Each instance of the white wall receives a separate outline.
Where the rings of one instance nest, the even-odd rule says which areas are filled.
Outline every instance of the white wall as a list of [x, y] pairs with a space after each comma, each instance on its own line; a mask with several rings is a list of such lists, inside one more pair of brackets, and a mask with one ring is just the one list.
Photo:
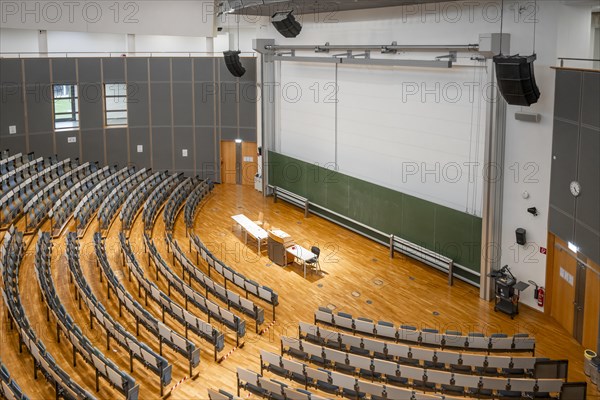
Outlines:
[[68, 52], [72, 53], [83, 52], [92, 52], [103, 53], [107, 52], [116, 53], [125, 53], [127, 50], [127, 36], [122, 34], [97, 33], [79, 32], [47, 31], [48, 49], [49, 53], [58, 52]]
[[[502, 265], [508, 264], [519, 279], [524, 281], [533, 280], [539, 285], [545, 286], [546, 256], [540, 252], [540, 247], [547, 248], [547, 242], [554, 104], [555, 74], [551, 67], [557, 65], [557, 57], [589, 58], [591, 17], [590, 7], [574, 7], [551, 1], [541, 4], [537, 34], [537, 47], [536, 78], [542, 94], [539, 102], [524, 111], [536, 112], [542, 114], [542, 121], [537, 124], [516, 121], [513, 114], [522, 108], [513, 106], [508, 106], [506, 153], [504, 183], [504, 206], [501, 260]], [[515, 230], [520, 227], [527, 229], [527, 246], [516, 245]], [[539, 309], [531, 288], [520, 298], [527, 304]], [[529, 46], [525, 43], [516, 42], [513, 37], [512, 43], [514, 52], [526, 53]], [[540, 215], [536, 217], [526, 212], [527, 208], [536, 206]], [[529, 199], [523, 199], [522, 195], [525, 190], [530, 194]]]
[[[591, 6], [569, 6], [567, 1], [538, 1], [536, 36], [536, 52], [538, 56], [535, 67], [538, 84], [542, 93], [539, 103], [523, 110], [542, 114], [542, 123], [534, 124], [515, 121], [514, 115], [521, 107], [508, 107], [505, 169], [501, 177], [504, 181], [504, 211], [502, 223], [502, 247], [498, 253], [502, 265], [508, 264], [518, 279], [526, 281], [531, 279], [545, 286], [546, 256], [540, 253], [540, 247], [546, 247], [553, 120], [554, 88], [554, 72], [550, 67], [558, 65], [557, 56], [590, 58]], [[273, 28], [267, 27], [270, 34], [261, 37], [275, 37], [276, 43], [313, 44], [384, 44], [396, 41], [400, 44], [456, 44], [477, 43], [479, 33], [500, 32], [500, 1], [448, 3], [336, 13], [332, 15], [302, 16], [303, 29], [300, 35], [293, 39], [282, 38]], [[389, 97], [393, 90], [380, 90], [378, 96], [373, 97], [378, 87], [386, 89], [373, 71], [364, 71], [354, 86], [363, 90], [355, 96], [354, 102], [359, 103], [362, 94], [363, 104], [354, 104], [353, 113], [348, 112], [340, 126], [354, 122], [355, 134], [360, 130], [364, 131], [362, 139], [367, 149], [374, 145], [373, 131], [367, 128], [381, 123], [377, 117], [381, 110], [392, 111], [390, 104], [397, 100]], [[533, 54], [534, 17], [533, 2], [505, 1], [504, 31], [511, 34], [511, 54]], [[421, 140], [422, 150], [413, 145], [411, 153], [414, 160], [431, 160], [431, 148], [436, 148], [435, 139], [426, 136]], [[450, 198], [455, 191], [463, 191], [459, 184], [450, 185], [446, 183], [435, 186], [421, 186], [428, 195], [448, 193]], [[306, 114], [304, 125], [312, 134], [313, 117], [320, 113], [312, 104], [296, 111], [297, 115]], [[529, 246], [515, 246], [515, 230], [518, 226], [527, 229]], [[440, 132], [448, 129], [446, 123], [432, 121], [434, 110], [440, 116], [442, 111], [432, 108], [432, 118], [422, 117], [424, 127], [436, 127]], [[360, 164], [359, 151], [352, 158], [357, 162], [347, 167], [356, 176], [372, 165]], [[396, 79], [388, 79], [390, 89], [405, 77], [415, 80], [408, 69], [398, 68]], [[402, 140], [412, 140], [403, 131], [406, 119], [399, 111], [395, 122]], [[287, 126], [284, 117], [288, 106], [283, 104], [281, 114], [282, 150], [285, 142]], [[530, 289], [522, 295], [522, 301], [530, 305], [536, 304]], [[437, 78], [420, 77], [416, 80], [428, 85], [444, 81]], [[291, 154], [303, 159], [314, 157], [313, 153], [296, 150]], [[536, 206], [541, 214], [537, 218], [526, 212], [526, 208]], [[393, 140], [391, 128], [384, 139], [388, 144]], [[284, 65], [282, 69], [283, 83], [292, 80], [283, 75], [288, 67]], [[380, 165], [381, 170], [393, 172], [393, 165], [388, 162], [388, 169]], [[302, 127], [295, 126], [292, 135], [297, 136]], [[531, 195], [526, 201], [521, 195], [525, 190]], [[485, 106], [477, 115], [485, 119]], [[313, 82], [321, 82], [322, 76], [317, 74]], [[340, 99], [345, 88], [340, 81]], [[410, 190], [410, 187], [400, 185], [399, 190]], [[433, 55], [415, 55], [430, 59]], [[437, 155], [441, 161], [448, 161], [443, 156]], [[322, 145], [329, 146], [327, 137]], [[314, 56], [313, 51], [302, 55]]]
[[188, 1], [184, 0], [156, 1], [94, 1], [84, 0], [74, 2], [34, 1], [4, 1], [0, 3], [0, 27], [6, 28], [84, 32], [160, 35], [203, 36], [212, 36], [214, 31], [215, 14], [213, 0]]
[[[39, 32], [36, 30], [25, 30], [4, 28], [0, 28], [0, 53], [9, 53], [32, 52], [39, 52], [38, 39]], [[10, 57], [10, 54], [5, 55]]]

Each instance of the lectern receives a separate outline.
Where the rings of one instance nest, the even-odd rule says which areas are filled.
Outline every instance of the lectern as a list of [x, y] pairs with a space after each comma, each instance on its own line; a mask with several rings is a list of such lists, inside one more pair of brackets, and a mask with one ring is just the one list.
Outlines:
[[291, 262], [293, 262], [293, 256], [292, 256], [286, 252], [286, 248], [293, 245], [292, 237], [288, 234], [280, 230], [269, 230], [268, 233], [268, 256], [270, 260], [276, 264], [281, 266], [285, 266]]

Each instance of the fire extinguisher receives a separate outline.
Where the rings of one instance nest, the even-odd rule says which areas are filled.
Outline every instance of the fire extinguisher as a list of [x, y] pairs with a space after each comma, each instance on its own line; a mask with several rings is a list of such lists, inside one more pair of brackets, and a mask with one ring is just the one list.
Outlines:
[[535, 287], [534, 292], [534, 299], [537, 300], [537, 303], [539, 307], [543, 307], [544, 303], [545, 291], [544, 287], [538, 286], [536, 282], [529, 280], [528, 282]]
[[537, 303], [539, 307], [543, 307], [544, 305], [545, 290], [544, 287], [540, 287], [536, 289], [537, 297]]

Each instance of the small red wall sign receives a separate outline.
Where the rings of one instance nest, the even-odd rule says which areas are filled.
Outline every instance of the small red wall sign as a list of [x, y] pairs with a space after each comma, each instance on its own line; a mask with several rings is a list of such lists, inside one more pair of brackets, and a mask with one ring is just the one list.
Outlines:
[[540, 253], [546, 255], [547, 253], [547, 249], [544, 247], [540, 247]]

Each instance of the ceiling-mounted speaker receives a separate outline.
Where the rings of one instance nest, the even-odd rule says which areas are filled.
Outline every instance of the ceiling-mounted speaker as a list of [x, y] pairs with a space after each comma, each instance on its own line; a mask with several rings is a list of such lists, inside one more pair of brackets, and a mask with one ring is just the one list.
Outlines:
[[301, 24], [297, 21], [293, 15], [293, 11], [285, 11], [283, 12], [278, 12], [274, 14], [271, 19], [273, 26], [277, 29], [279, 33], [288, 38], [294, 38], [301, 32], [302, 28]]
[[540, 92], [536, 83], [534, 71], [534, 62], [537, 58], [535, 54], [527, 57], [518, 55], [512, 56], [508, 56], [500, 55], [493, 58], [496, 68], [496, 76], [498, 83], [500, 92], [509, 105], [529, 106], [537, 102], [540, 96]]
[[223, 53], [224, 55], [226, 65], [230, 73], [235, 77], [240, 77], [245, 74], [246, 70], [242, 64], [240, 58], [240, 51], [228, 50]]

